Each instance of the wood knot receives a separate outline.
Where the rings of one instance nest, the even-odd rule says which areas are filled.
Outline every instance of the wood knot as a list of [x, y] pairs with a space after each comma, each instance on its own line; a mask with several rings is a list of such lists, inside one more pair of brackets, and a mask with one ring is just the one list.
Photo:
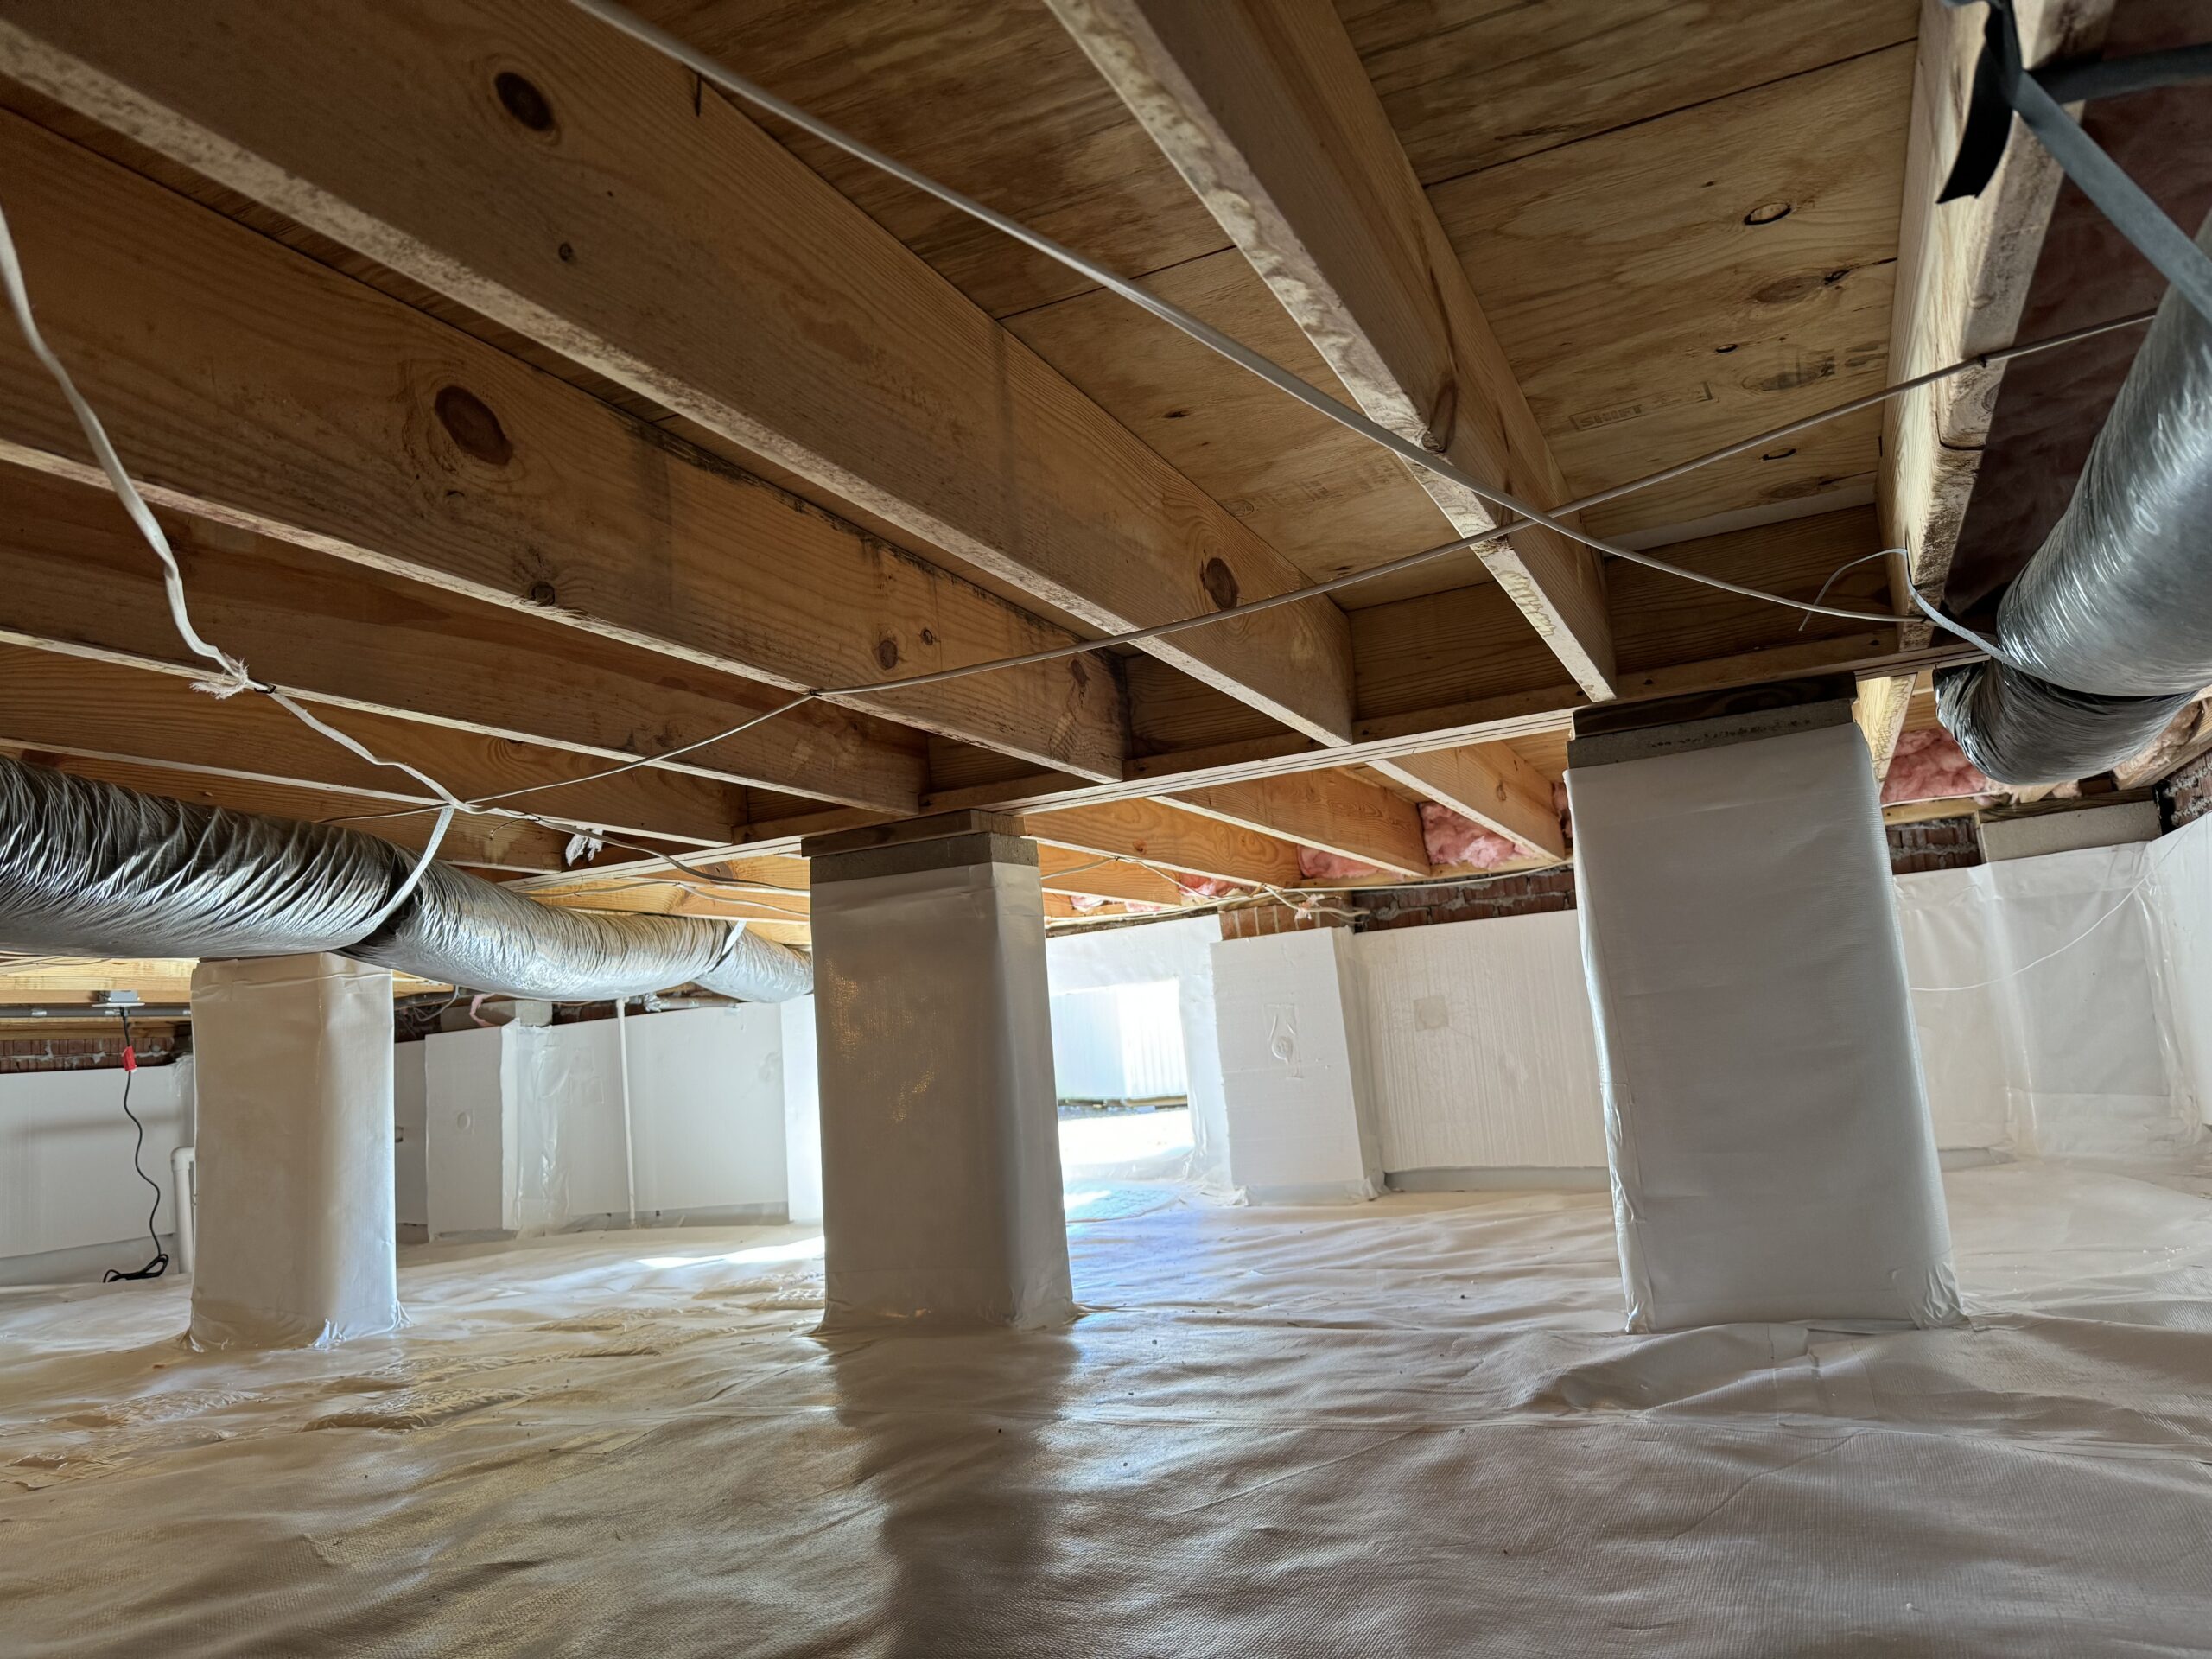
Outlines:
[[540, 580], [532, 583], [527, 592], [526, 598], [531, 605], [542, 607], [553, 607], [557, 602], [557, 590], [550, 582]]
[[458, 385], [447, 385], [435, 393], [433, 412], [457, 446], [465, 453], [488, 464], [503, 467], [512, 459], [513, 448], [495, 413], [474, 394]]
[[1203, 588], [1219, 610], [1231, 608], [1238, 602], [1240, 589], [1235, 573], [1222, 557], [1216, 556], [1209, 559], [1202, 569], [1201, 576]]
[[537, 86], [524, 76], [512, 71], [503, 71], [495, 76], [493, 86], [496, 99], [508, 115], [525, 129], [535, 133], [551, 133], [557, 126], [549, 99]]
[[887, 671], [896, 668], [900, 659], [899, 649], [895, 639], [887, 636], [879, 639], [874, 654], [881, 668]]
[[1427, 419], [1421, 441], [1423, 448], [1430, 453], [1442, 454], [1448, 450], [1453, 434], [1456, 417], [1456, 381], [1448, 378], [1442, 386]]

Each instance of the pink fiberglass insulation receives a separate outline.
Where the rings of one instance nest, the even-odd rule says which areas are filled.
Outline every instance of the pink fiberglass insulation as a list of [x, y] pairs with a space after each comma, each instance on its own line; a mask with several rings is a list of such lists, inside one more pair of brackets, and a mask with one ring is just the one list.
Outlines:
[[1433, 867], [1465, 866], [1487, 869], [1524, 855], [1524, 849], [1510, 839], [1485, 830], [1483, 826], [1448, 808], [1425, 802], [1419, 807], [1427, 854]]
[[1339, 880], [1361, 879], [1376, 875], [1378, 872], [1375, 867], [1319, 849], [1301, 846], [1298, 849], [1300, 874], [1310, 879]]
[[1177, 873], [1171, 875], [1171, 879], [1190, 897], [1203, 899], [1222, 898], [1243, 891], [1244, 887], [1239, 884], [1219, 879]]
[[1885, 805], [1986, 793], [1996, 788], [1991, 779], [1968, 760], [1951, 734], [1937, 727], [1904, 734], [1900, 737], [1881, 791], [1881, 801]]

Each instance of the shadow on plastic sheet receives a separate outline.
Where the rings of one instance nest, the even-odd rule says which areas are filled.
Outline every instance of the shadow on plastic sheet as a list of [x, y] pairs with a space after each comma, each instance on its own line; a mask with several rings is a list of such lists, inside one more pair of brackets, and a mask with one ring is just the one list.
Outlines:
[[1062, 1517], [1067, 1493], [1051, 1446], [1066, 1408], [1081, 1353], [1069, 1332], [1015, 1332], [995, 1329], [872, 1337], [817, 1333], [830, 1355], [836, 1421], [852, 1437], [856, 1452], [855, 1487], [879, 1508], [879, 1547], [894, 1573], [882, 1651], [902, 1659], [944, 1655], [1030, 1651], [1040, 1634], [1041, 1610], [1058, 1600], [1052, 1580], [1071, 1567]]

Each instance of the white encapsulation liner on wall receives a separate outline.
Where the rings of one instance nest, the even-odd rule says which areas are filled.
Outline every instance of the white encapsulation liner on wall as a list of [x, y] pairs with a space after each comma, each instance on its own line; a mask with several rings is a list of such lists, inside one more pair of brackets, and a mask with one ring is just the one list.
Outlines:
[[1526, 1169], [1534, 1172], [1603, 1167], [1605, 1152], [1593, 1035], [1576, 916], [1565, 911], [1485, 920], [1388, 930], [1357, 937], [1370, 1032], [1376, 1117], [1384, 1167], [1390, 1172]]
[[[515, 1024], [435, 1034], [422, 1043], [428, 1141], [428, 1218], [431, 1236], [448, 1238], [537, 1232], [607, 1223], [627, 1213], [618, 1033], [611, 1019], [540, 1027]], [[784, 1005], [748, 1004], [661, 1014], [628, 1020], [634, 1160], [639, 1221], [780, 1218], [786, 1211], [787, 1170]]]
[[[122, 1109], [123, 1071], [105, 1068], [0, 1075], [0, 1283], [95, 1280], [110, 1267], [130, 1271], [144, 1265], [153, 1247], [147, 1236], [148, 1213], [156, 1196], [132, 1170], [138, 1135]], [[188, 1054], [164, 1065], [142, 1065], [133, 1076], [130, 1105], [145, 1128], [136, 1164], [163, 1187], [153, 1223], [162, 1240], [174, 1238], [176, 1224], [171, 1163], [177, 1147], [191, 1144], [194, 1066]]]
[[[2071, 851], [1990, 865], [1892, 878], [1923, 1076], [1938, 1146], [1948, 1151], [2044, 1152], [2156, 1162], [2186, 1154], [2196, 1141], [2190, 1122], [2212, 1108], [2212, 817], [2153, 842]], [[1374, 1043], [1376, 1115], [1388, 1171], [1548, 1175], [1604, 1166], [1603, 1108], [1596, 1083], [1595, 1039], [1580, 972], [1578, 917], [1562, 912], [1376, 931], [1357, 938]], [[2075, 1019], [2068, 1011], [2110, 1007], [2110, 1017]]]
[[2157, 913], [2164, 959], [2167, 1011], [2174, 1039], [2171, 1051], [2195, 1100], [2199, 1123], [2212, 1122], [2212, 816], [2208, 814], [2146, 849], [2152, 874], [2146, 893]]
[[1084, 991], [1173, 981], [1183, 1056], [1184, 1088], [1189, 1103], [1192, 1145], [1189, 1178], [1202, 1185], [1224, 1190], [1230, 1184], [1221, 1052], [1216, 1017], [1215, 946], [1222, 938], [1217, 916], [1205, 914], [1126, 927], [1064, 932], [1048, 938], [1046, 956], [1057, 1025], [1058, 1000]]
[[1972, 1125], [1980, 1144], [2024, 1155], [2063, 1156], [2107, 1162], [2164, 1164], [2188, 1155], [2198, 1142], [2205, 1081], [2202, 1037], [2208, 983], [2202, 946], [2206, 915], [2196, 884], [2212, 882], [2212, 833], [2202, 822], [2156, 842], [2102, 846], [1897, 879], [1898, 904], [1929, 1086], [1942, 1117]]

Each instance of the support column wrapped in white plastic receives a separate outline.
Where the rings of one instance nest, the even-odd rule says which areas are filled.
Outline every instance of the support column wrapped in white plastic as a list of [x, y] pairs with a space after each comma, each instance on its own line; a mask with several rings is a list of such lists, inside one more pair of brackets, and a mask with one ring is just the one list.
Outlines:
[[198, 1084], [196, 1255], [190, 1337], [200, 1347], [318, 1345], [391, 1329], [401, 1320], [396, 1289], [392, 995], [390, 973], [329, 954], [202, 961], [193, 975], [193, 1012]]
[[1632, 1331], [1737, 1321], [1948, 1324], [1960, 1315], [1934, 1137], [1921, 1077], [1875, 783], [1862, 737], [1849, 723], [1745, 742], [1569, 769], [1582, 935], [1597, 1033], [1618, 1239]]
[[1351, 931], [1331, 927], [1216, 944], [1211, 950], [1230, 1179], [1255, 1202], [1323, 1203], [1371, 1200], [1382, 1192], [1383, 1172], [1373, 1108], [1364, 1002]]
[[835, 850], [810, 846], [827, 1329], [889, 1325], [1052, 1325], [1072, 1317], [1048, 1007], [1042, 901], [1034, 842], [987, 830], [898, 844]]

